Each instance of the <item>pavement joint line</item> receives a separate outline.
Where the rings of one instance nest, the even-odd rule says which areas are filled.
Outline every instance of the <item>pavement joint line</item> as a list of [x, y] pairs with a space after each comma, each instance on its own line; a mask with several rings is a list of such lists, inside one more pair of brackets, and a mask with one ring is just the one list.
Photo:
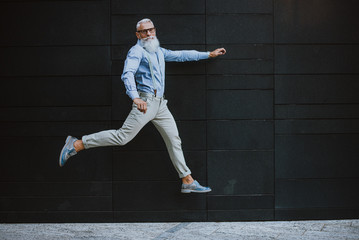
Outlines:
[[319, 230], [322, 231], [323, 230], [326, 224], [323, 224], [322, 228]]
[[172, 232], [172, 234], [174, 233], [189, 225], [190, 224], [192, 223], [189, 222], [183, 222], [185, 223], [180, 223], [177, 225], [167, 230], [151, 240], [160, 240], [167, 239]]
[[216, 232], [217, 232], [218, 229], [219, 231], [220, 227], [217, 227], [213, 232], [208, 235], [210, 235]]

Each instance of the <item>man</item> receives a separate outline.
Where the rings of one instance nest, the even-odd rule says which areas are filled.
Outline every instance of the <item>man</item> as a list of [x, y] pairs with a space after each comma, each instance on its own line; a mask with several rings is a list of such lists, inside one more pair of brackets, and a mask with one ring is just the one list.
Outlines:
[[171, 51], [160, 47], [159, 42], [156, 36], [156, 30], [153, 23], [150, 19], [143, 19], [136, 24], [136, 35], [138, 39], [137, 44], [129, 50], [125, 63], [122, 77], [126, 90], [127, 95], [133, 100], [132, 109], [122, 127], [118, 130], [108, 130], [84, 136], [79, 140], [71, 136], [67, 137], [65, 145], [61, 151], [59, 163], [62, 167], [70, 157], [85, 149], [103, 146], [113, 146], [124, 145], [133, 139], [142, 128], [150, 121], [154, 124], [164, 140], [172, 162], [182, 181], [181, 193], [187, 193], [194, 192], [201, 193], [210, 192], [211, 188], [201, 186], [197, 181], [192, 178], [190, 169], [186, 165], [181, 146], [181, 142], [175, 121], [167, 106], [167, 100], [164, 99], [165, 75], [165, 61], [197, 61], [203, 59], [213, 58], [226, 53], [225, 48], [220, 48], [211, 52], [185, 51]]

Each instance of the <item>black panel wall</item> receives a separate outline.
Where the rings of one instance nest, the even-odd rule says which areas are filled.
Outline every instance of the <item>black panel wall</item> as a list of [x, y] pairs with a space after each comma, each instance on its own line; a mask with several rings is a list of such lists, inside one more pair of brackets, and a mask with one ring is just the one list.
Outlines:
[[358, 62], [357, 57], [359, 53], [359, 34], [357, 30], [359, 26], [359, 19], [356, 9], [356, 1], [316, 0], [311, 1], [277, 0], [274, 3], [275, 80], [274, 93], [275, 107], [275, 201], [276, 219], [308, 219], [355, 218], [359, 217], [359, 193], [358, 189], [359, 179], [359, 150], [358, 146], [359, 138], [358, 124], [359, 102]]
[[1, 129], [0, 137], [2, 153], [0, 167], [1, 194], [0, 213], [1, 222], [83, 222], [87, 221], [106, 222], [113, 221], [112, 148], [91, 150], [80, 155], [66, 167], [60, 168], [56, 160], [67, 133], [79, 136], [91, 132], [110, 128], [112, 112], [111, 49], [110, 1], [1, 1], [0, 49]]
[[[0, 122], [1, 157], [0, 162], [0, 222], [122, 222], [145, 221], [226, 221], [359, 218], [358, 168], [359, 114], [359, 59], [359, 21], [355, 1], [323, 0], [302, 1], [297, 0], [196, 0], [151, 1], [139, 0], [50, 1], [0, 1]], [[137, 21], [145, 17], [152, 18], [157, 28], [157, 35], [163, 47], [171, 49], [192, 49], [207, 51], [220, 47], [227, 48], [227, 54], [214, 60], [207, 60], [193, 63], [167, 63], [166, 92], [169, 107], [177, 122], [187, 163], [196, 179], [214, 190], [208, 194], [180, 194], [181, 183], [171, 163], [163, 141], [152, 124], [148, 124], [132, 142], [122, 147], [89, 149], [74, 157], [62, 169], [58, 165], [58, 157], [67, 135], [80, 136], [102, 130], [120, 128], [131, 107], [131, 102], [126, 94], [121, 78], [124, 62], [128, 49], [137, 42], [134, 33]]]

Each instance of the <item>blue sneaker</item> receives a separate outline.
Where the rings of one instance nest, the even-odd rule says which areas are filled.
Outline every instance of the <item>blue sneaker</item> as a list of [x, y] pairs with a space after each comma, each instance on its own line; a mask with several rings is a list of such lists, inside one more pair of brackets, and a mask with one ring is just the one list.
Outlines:
[[77, 138], [70, 136], [68, 136], [65, 142], [65, 144], [60, 154], [59, 163], [60, 167], [64, 166], [64, 165], [70, 157], [76, 155], [77, 153], [73, 145], [76, 140], [78, 140]]
[[190, 192], [199, 193], [206, 193], [211, 191], [211, 188], [209, 187], [204, 187], [199, 184], [195, 179], [194, 182], [190, 184], [182, 184], [181, 191], [183, 193], [192, 193]]

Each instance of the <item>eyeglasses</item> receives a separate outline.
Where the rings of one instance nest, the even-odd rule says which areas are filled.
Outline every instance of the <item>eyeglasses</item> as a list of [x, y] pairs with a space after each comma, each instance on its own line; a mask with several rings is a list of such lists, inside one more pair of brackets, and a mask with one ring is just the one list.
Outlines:
[[141, 34], [146, 34], [148, 30], [150, 33], [154, 33], [156, 29], [155, 27], [152, 28], [141, 30], [136, 31]]

